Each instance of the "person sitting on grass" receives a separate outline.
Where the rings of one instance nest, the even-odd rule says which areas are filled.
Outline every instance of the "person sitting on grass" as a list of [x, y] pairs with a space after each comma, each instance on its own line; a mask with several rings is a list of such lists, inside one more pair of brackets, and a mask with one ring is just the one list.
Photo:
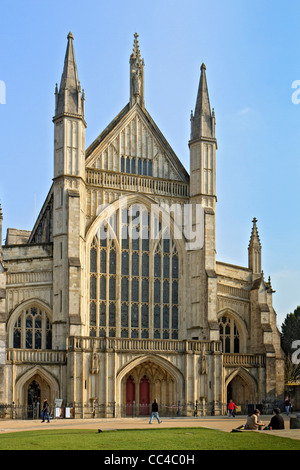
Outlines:
[[260, 415], [260, 411], [257, 409], [255, 409], [253, 413], [254, 414], [249, 415], [247, 419], [247, 421], [245, 425], [245, 429], [252, 430], [261, 430], [263, 425], [264, 425], [259, 419]]
[[275, 430], [284, 429], [284, 420], [280, 413], [280, 409], [278, 408], [274, 408], [273, 410], [273, 414], [274, 416], [272, 417], [270, 422], [269, 425], [264, 428], [264, 430]]

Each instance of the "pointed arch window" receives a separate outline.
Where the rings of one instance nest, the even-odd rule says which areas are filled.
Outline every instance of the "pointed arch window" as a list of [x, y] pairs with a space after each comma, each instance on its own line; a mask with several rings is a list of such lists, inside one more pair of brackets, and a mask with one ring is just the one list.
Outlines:
[[46, 312], [34, 306], [23, 310], [15, 322], [13, 330], [13, 348], [32, 349], [52, 349], [52, 326]]
[[228, 316], [222, 316], [219, 320], [220, 339], [222, 343], [222, 348], [224, 353], [240, 353], [240, 337], [238, 329], [235, 321], [232, 317]]
[[[137, 338], [178, 339], [178, 335], [179, 287], [179, 259], [176, 246], [168, 232], [162, 232], [160, 223], [160, 235], [156, 241], [150, 241], [151, 221], [150, 214], [144, 206], [134, 205], [128, 209], [122, 209], [122, 214], [117, 214], [115, 230], [112, 230], [112, 225], [108, 223], [107, 235], [118, 234], [112, 239], [108, 235], [104, 240], [95, 235], [90, 247], [90, 269], [89, 273], [90, 285], [90, 315], [89, 328], [91, 336]], [[104, 221], [98, 233], [104, 235]]]

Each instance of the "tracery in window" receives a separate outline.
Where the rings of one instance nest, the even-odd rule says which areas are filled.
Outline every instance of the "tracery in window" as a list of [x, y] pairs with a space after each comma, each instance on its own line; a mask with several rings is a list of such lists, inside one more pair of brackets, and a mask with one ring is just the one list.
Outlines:
[[169, 234], [165, 233], [165, 238], [161, 238], [155, 249], [154, 260], [154, 338], [173, 339], [178, 339], [178, 255], [176, 247], [173, 241], [169, 238]]
[[[159, 224], [160, 237], [150, 244], [151, 222], [150, 214], [144, 206], [132, 205], [128, 210], [123, 208], [121, 214], [117, 214], [115, 232], [118, 236], [118, 241], [111, 237], [112, 231], [109, 222], [105, 239], [98, 235], [95, 236], [90, 247], [90, 318], [89, 327], [91, 336], [119, 336], [125, 338], [151, 338], [178, 339], [178, 303], [179, 261], [176, 246], [167, 231], [163, 233]], [[104, 221], [98, 232], [103, 235]]]
[[52, 327], [46, 312], [34, 306], [23, 310], [15, 322], [13, 332], [13, 348], [32, 349], [52, 349]]
[[240, 338], [238, 330], [235, 322], [233, 318], [228, 316], [222, 316], [219, 320], [220, 339], [222, 343], [223, 353], [240, 353]]
[[[115, 241], [107, 237], [101, 239], [99, 244], [97, 237], [93, 239], [90, 251], [90, 336], [107, 336], [114, 337], [116, 332], [116, 257], [117, 255]], [[106, 227], [102, 227], [102, 232], [107, 233]]]

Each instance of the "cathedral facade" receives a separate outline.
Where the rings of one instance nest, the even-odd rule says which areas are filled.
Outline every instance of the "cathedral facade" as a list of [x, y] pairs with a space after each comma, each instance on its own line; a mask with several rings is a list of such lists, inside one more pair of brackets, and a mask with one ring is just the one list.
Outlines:
[[[28, 406], [46, 399], [53, 405], [57, 399], [76, 411], [76, 417], [105, 416], [139, 416], [149, 413], [149, 405], [156, 397], [164, 414], [224, 414], [231, 397], [245, 411], [248, 405], [262, 404], [266, 410], [284, 398], [284, 375], [283, 358], [272, 300], [273, 292], [270, 279], [265, 281], [261, 264], [261, 244], [255, 218], [248, 248], [248, 267], [236, 266], [216, 260], [216, 154], [215, 115], [210, 106], [205, 67], [202, 63], [195, 109], [191, 114], [190, 157], [189, 175], [145, 107], [144, 90], [144, 61], [141, 57], [137, 33], [130, 58], [130, 101], [89, 146], [85, 145], [85, 94], [80, 85], [74, 51], [74, 37], [69, 33], [61, 83], [55, 90], [54, 141], [54, 172], [52, 185], [32, 231], [8, 229], [0, 258], [0, 403]], [[2, 231], [3, 214], [0, 209], [0, 236]]]

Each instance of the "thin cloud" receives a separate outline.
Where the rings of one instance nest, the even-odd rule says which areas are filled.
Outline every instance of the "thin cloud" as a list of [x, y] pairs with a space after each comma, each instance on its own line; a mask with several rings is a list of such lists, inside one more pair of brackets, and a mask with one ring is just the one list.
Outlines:
[[253, 110], [249, 107], [245, 107], [239, 111], [238, 114], [239, 115], [241, 116], [244, 115], [250, 114]]

